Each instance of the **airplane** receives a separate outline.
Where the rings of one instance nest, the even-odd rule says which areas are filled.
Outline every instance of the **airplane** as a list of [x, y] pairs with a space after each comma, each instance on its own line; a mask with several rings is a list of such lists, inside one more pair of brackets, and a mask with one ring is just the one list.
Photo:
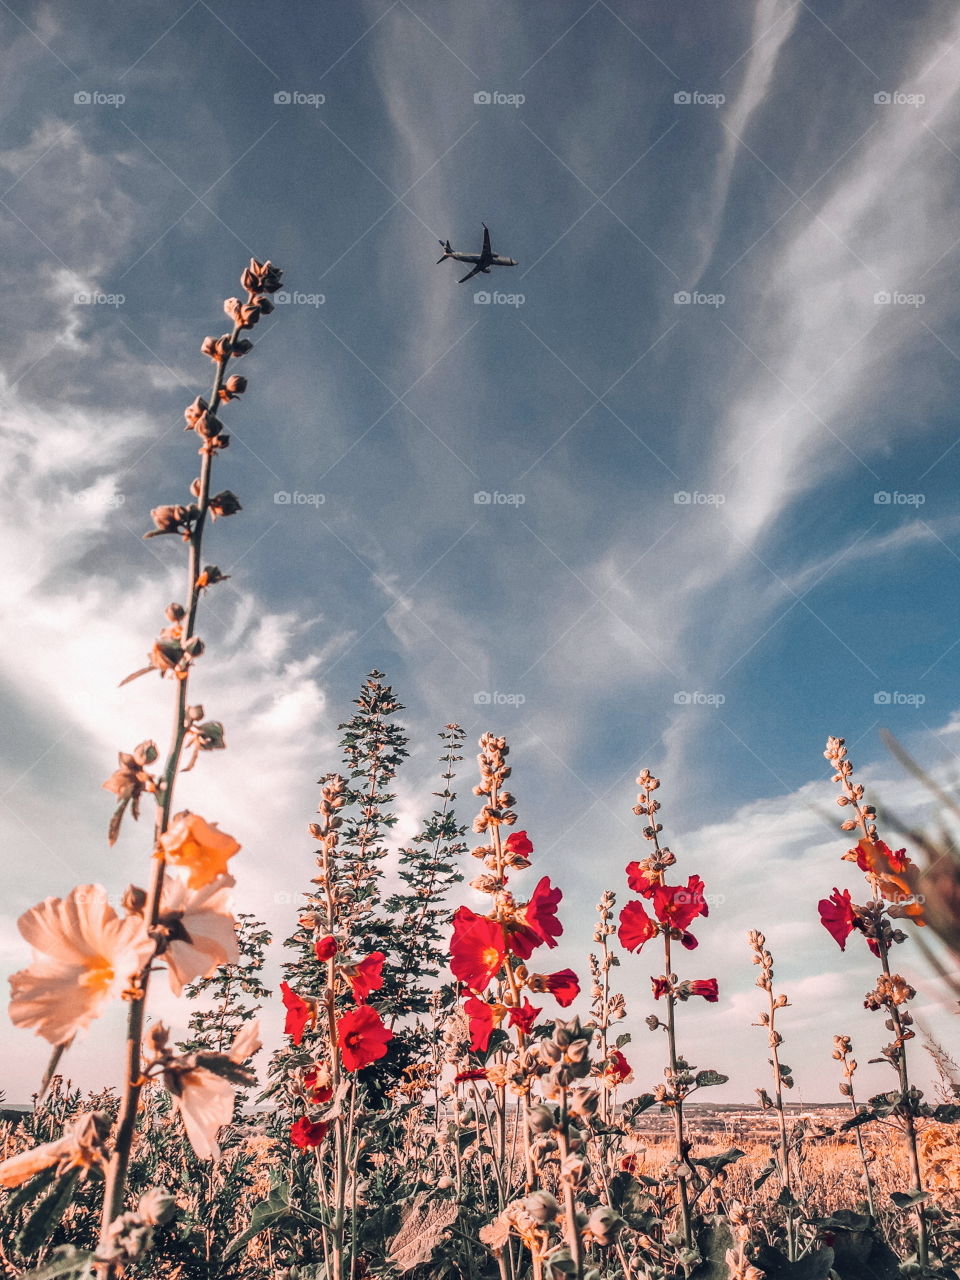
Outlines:
[[479, 254], [461, 253], [453, 250], [449, 241], [439, 241], [444, 251], [442, 258], [438, 260], [437, 265], [449, 258], [464, 263], [476, 264], [470, 272], [457, 282], [461, 284], [481, 272], [489, 274], [491, 266], [518, 266], [517, 260], [511, 258], [493, 254], [491, 247], [489, 231], [484, 222], [484, 233], [482, 250]]

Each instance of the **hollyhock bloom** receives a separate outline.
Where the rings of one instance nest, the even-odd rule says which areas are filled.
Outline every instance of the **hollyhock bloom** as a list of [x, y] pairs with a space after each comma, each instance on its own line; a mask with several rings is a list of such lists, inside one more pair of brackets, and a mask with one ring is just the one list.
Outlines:
[[669, 994], [672, 989], [672, 985], [669, 979], [661, 976], [657, 977], [651, 979], [654, 998], [659, 999]]
[[382, 971], [386, 956], [383, 952], [375, 951], [358, 964], [344, 967], [343, 971], [350, 984], [354, 1001], [359, 1005], [364, 1003], [369, 994], [382, 988], [384, 984]]
[[830, 898], [821, 900], [818, 905], [821, 922], [834, 938], [842, 950], [845, 950], [846, 940], [856, 927], [858, 918], [851, 902], [850, 891], [835, 888]]
[[48, 898], [22, 915], [17, 922], [21, 933], [37, 954], [32, 966], [11, 975], [10, 1017], [15, 1026], [32, 1028], [53, 1045], [65, 1044], [97, 1017], [108, 998], [122, 996], [156, 950], [140, 916], [131, 915], [121, 919], [108, 903], [106, 889], [95, 884], [75, 887], [65, 898]]
[[9, 1188], [18, 1187], [52, 1165], [57, 1165], [61, 1174], [73, 1169], [102, 1168], [107, 1152], [104, 1145], [112, 1126], [112, 1117], [106, 1112], [84, 1113], [72, 1124], [61, 1138], [18, 1153], [0, 1162], [0, 1187]]
[[462, 982], [477, 991], [484, 991], [494, 976], [501, 970], [506, 954], [506, 940], [503, 929], [498, 923], [476, 913], [465, 907], [460, 907], [453, 916], [454, 931], [450, 946], [452, 972]]
[[[236, 1083], [199, 1064], [191, 1066], [188, 1058], [165, 1068], [164, 1077], [176, 1111], [180, 1114], [189, 1140], [196, 1155], [203, 1160], [219, 1158], [220, 1150], [217, 1141], [219, 1131], [233, 1120]], [[254, 1021], [241, 1028], [226, 1055], [212, 1055], [226, 1058], [239, 1068], [261, 1047], [258, 1022]], [[195, 1059], [203, 1055], [190, 1055]]]
[[470, 1048], [472, 1052], [483, 1053], [487, 1051], [493, 1031], [500, 1019], [496, 1019], [496, 1007], [477, 997], [471, 997], [464, 1002], [464, 1012], [468, 1015], [470, 1034]]
[[313, 1104], [322, 1105], [330, 1101], [333, 1095], [333, 1091], [330, 1082], [329, 1070], [325, 1067], [310, 1070], [304, 1073], [303, 1083], [307, 1099]]
[[602, 1073], [602, 1078], [605, 1084], [611, 1088], [616, 1087], [628, 1081], [632, 1076], [632, 1068], [623, 1054], [618, 1049], [611, 1049], [608, 1054], [607, 1060]]
[[644, 870], [639, 862], [633, 861], [627, 865], [626, 869], [628, 885], [631, 890], [648, 899], [652, 898], [657, 884], [656, 880], [650, 878]]
[[509, 1012], [509, 1019], [510, 1025], [519, 1028], [524, 1035], [528, 1035], [531, 1031], [538, 1015], [542, 1012], [542, 1008], [536, 1008], [526, 999], [521, 1007], [510, 1007]]
[[506, 853], [526, 858], [533, 852], [534, 847], [525, 830], [512, 832], [503, 845]]
[[313, 1027], [316, 1023], [317, 1015], [315, 1003], [306, 1001], [295, 992], [284, 980], [280, 985], [282, 998], [286, 1011], [284, 1033], [291, 1036], [294, 1044], [299, 1046], [302, 1041], [304, 1031], [308, 1023]]
[[549, 877], [544, 876], [538, 883], [523, 913], [527, 924], [549, 948], [557, 947], [556, 938], [563, 933], [562, 925], [557, 917], [557, 908], [563, 896], [562, 891], [558, 888], [551, 886]]
[[656, 935], [658, 931], [657, 924], [646, 912], [640, 901], [630, 901], [621, 910], [618, 938], [626, 950], [633, 952], [641, 949], [645, 942]]
[[302, 1116], [290, 1127], [290, 1139], [293, 1145], [304, 1150], [319, 1147], [325, 1139], [330, 1123], [322, 1121], [311, 1121], [307, 1116]]
[[562, 1007], [568, 1007], [580, 993], [579, 981], [574, 971], [568, 968], [545, 976], [546, 988], [555, 998]]
[[327, 935], [316, 940], [315, 945], [315, 953], [318, 961], [325, 962], [337, 954], [338, 950], [338, 945], [335, 938], [331, 935]]
[[188, 886], [195, 889], [203, 888], [227, 872], [227, 863], [242, 847], [235, 839], [198, 815], [185, 811], [175, 817], [168, 830], [159, 840], [159, 852], [169, 864], [186, 873]]
[[376, 1010], [364, 1003], [337, 1019], [337, 1039], [345, 1069], [349, 1072], [360, 1070], [386, 1055], [388, 1042], [392, 1039], [392, 1032], [386, 1028]]
[[718, 1001], [718, 982], [716, 978], [706, 980], [699, 980], [687, 981], [681, 984], [682, 991], [686, 994], [700, 996], [709, 1002], [714, 1003]]
[[458, 1073], [454, 1078], [454, 1083], [462, 1083], [487, 1079], [487, 1072], [486, 1068], [477, 1068]]
[[863, 837], [855, 847], [843, 855], [843, 860], [855, 861], [861, 871], [871, 874], [884, 874], [890, 872], [901, 874], [913, 865], [905, 850], [892, 851], [882, 840], [873, 841]]
[[169, 878], [165, 879], [161, 901], [160, 921], [169, 931], [170, 937], [164, 953], [171, 987], [175, 995], [180, 996], [185, 985], [212, 974], [221, 965], [238, 963], [240, 959], [233, 915], [229, 908], [230, 892], [236, 883], [231, 876], [220, 876], [200, 890], [192, 890], [182, 881]]
[[696, 916], [707, 916], [709, 912], [703, 893], [704, 884], [699, 876], [693, 875], [689, 877], [687, 886], [673, 886], [659, 885], [655, 887], [653, 897], [655, 913], [660, 922], [684, 932]]

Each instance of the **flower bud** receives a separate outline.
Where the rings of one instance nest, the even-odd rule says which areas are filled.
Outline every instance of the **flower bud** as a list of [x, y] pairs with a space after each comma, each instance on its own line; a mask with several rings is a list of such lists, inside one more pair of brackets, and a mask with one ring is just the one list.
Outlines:
[[534, 1221], [541, 1224], [554, 1221], [559, 1211], [560, 1206], [555, 1197], [548, 1191], [538, 1190], [527, 1196], [523, 1202], [523, 1207]]

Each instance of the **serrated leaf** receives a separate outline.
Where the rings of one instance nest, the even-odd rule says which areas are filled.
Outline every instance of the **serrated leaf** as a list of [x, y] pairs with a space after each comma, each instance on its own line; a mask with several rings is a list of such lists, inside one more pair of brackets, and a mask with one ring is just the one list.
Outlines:
[[929, 1197], [929, 1193], [925, 1191], [917, 1191], [912, 1193], [894, 1192], [890, 1193], [890, 1199], [898, 1208], [903, 1209], [911, 1208], [926, 1201]]
[[703, 1070], [696, 1073], [695, 1084], [698, 1088], [723, 1085], [729, 1081], [729, 1077], [712, 1070]]
[[622, 1049], [623, 1047], [631, 1042], [632, 1037], [630, 1033], [622, 1033], [617, 1036], [615, 1043], [617, 1049]]
[[695, 1165], [705, 1167], [714, 1172], [736, 1162], [745, 1156], [745, 1152], [734, 1146], [712, 1156], [692, 1160]]
[[75, 1169], [55, 1180], [49, 1189], [36, 1204], [17, 1237], [17, 1249], [25, 1256], [32, 1255], [47, 1242], [59, 1224], [75, 1193], [80, 1173], [80, 1169]]

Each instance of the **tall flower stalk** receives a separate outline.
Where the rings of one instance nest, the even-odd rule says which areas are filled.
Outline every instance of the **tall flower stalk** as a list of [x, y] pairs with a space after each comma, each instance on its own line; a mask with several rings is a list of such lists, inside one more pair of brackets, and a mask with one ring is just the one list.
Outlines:
[[[196, 629], [201, 593], [225, 577], [216, 566], [203, 564], [203, 538], [208, 518], [235, 514], [241, 508], [232, 492], [211, 493], [214, 460], [230, 442], [215, 411], [247, 389], [245, 378], [226, 376], [231, 361], [248, 353], [253, 344], [241, 335], [274, 309], [269, 295], [280, 289], [282, 272], [269, 262], [252, 261], [240, 278], [248, 300], [228, 299], [223, 307], [234, 323], [229, 334], [203, 340], [202, 350], [215, 364], [209, 402], [199, 396], [185, 412], [186, 429], [195, 432], [201, 442], [199, 475], [191, 487], [192, 503], [158, 507], [151, 512], [155, 527], [146, 537], [177, 534], [187, 543], [186, 605], [171, 605], [166, 612], [169, 624], [152, 648], [149, 668], [174, 677], [174, 708], [170, 744], [162, 771], [156, 779], [146, 774], [146, 767], [157, 755], [151, 743], [130, 762], [121, 755], [121, 768], [107, 784], [118, 796], [118, 809], [110, 828], [111, 844], [116, 838], [120, 820], [128, 803], [136, 803], [142, 790], [151, 790], [157, 801], [152, 872], [143, 911], [145, 927], [157, 946], [130, 986], [125, 1055], [125, 1082], [112, 1156], [107, 1165], [99, 1252], [109, 1252], [111, 1223], [120, 1215], [143, 1081], [142, 1060], [146, 1000], [154, 962], [169, 938], [160, 921], [167, 856], [174, 846], [164, 843], [173, 823], [175, 786], [185, 751], [222, 746], [222, 725], [204, 725], [202, 707], [190, 705], [190, 669], [205, 649]], [[117, 1263], [109, 1258], [96, 1262], [99, 1280], [112, 1280]]]
[[841, 830], [861, 832], [857, 845], [844, 855], [844, 860], [854, 862], [865, 875], [872, 898], [864, 906], [852, 902], [850, 891], [834, 889], [832, 896], [819, 902], [821, 921], [842, 948], [853, 931], [861, 933], [882, 967], [875, 988], [866, 994], [865, 1007], [884, 1011], [894, 1039], [880, 1052], [897, 1073], [899, 1088], [890, 1110], [900, 1121], [905, 1134], [913, 1181], [911, 1194], [917, 1226], [917, 1261], [925, 1267], [929, 1260], [929, 1232], [923, 1202], [926, 1197], [921, 1170], [916, 1119], [923, 1094], [911, 1085], [908, 1067], [907, 1042], [915, 1037], [908, 1003], [916, 993], [901, 975], [893, 972], [889, 961], [892, 947], [905, 941], [907, 935], [891, 922], [906, 918], [923, 925], [923, 907], [913, 894], [909, 877], [914, 866], [904, 850], [892, 851], [878, 835], [875, 807], [864, 802], [864, 786], [853, 781], [853, 766], [842, 738], [828, 738], [824, 755], [834, 769], [833, 781], [841, 785], [837, 803], [853, 812], [841, 824]]
[[673, 948], [678, 943], [688, 950], [697, 947], [697, 941], [687, 928], [696, 917], [709, 915], [702, 879], [693, 874], [685, 886], [671, 886], [666, 883], [666, 871], [677, 863], [673, 853], [659, 842], [662, 825], [656, 818], [660, 805], [654, 795], [661, 783], [645, 768], [636, 780], [640, 789], [633, 813], [646, 820], [642, 836], [654, 846], [648, 858], [627, 865], [628, 886], [653, 904], [654, 917], [649, 916], [641, 900], [629, 901], [621, 910], [618, 938], [627, 951], [638, 952], [649, 939], [662, 937], [664, 973], [651, 979], [654, 997], [665, 1001], [665, 1019], [652, 1015], [647, 1021], [652, 1030], [662, 1029], [666, 1034], [668, 1062], [664, 1072], [666, 1083], [655, 1087], [654, 1096], [672, 1114], [674, 1133], [673, 1173], [677, 1196], [680, 1224], [686, 1250], [693, 1250], [690, 1181], [693, 1171], [689, 1161], [690, 1145], [686, 1130], [684, 1100], [698, 1088], [727, 1082], [725, 1077], [711, 1070], [696, 1072], [679, 1053], [676, 1029], [676, 1005], [698, 995], [710, 1002], [718, 1001], [717, 979], [682, 981], [674, 971]]

